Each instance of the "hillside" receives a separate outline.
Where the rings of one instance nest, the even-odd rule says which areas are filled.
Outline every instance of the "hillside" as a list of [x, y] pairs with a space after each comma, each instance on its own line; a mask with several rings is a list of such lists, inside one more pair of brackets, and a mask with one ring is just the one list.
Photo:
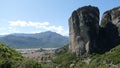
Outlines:
[[22, 60], [22, 56], [17, 52], [15, 50], [11, 49], [7, 46], [1, 42], [0, 43], [0, 66], [1, 68], [5, 68], [6, 65], [7, 67], [6, 68], [10, 66], [11, 68], [11, 63], [13, 63], [17, 61], [18, 61], [18, 62]]
[[23, 56], [13, 49], [9, 48], [8, 46], [1, 42], [0, 43], [0, 68], [41, 68], [41, 64], [40, 64], [37, 62], [31, 59], [25, 58]]
[[94, 54], [83, 56], [82, 55], [82, 59], [80, 56], [75, 56], [77, 55], [73, 54], [68, 53], [68, 45], [56, 50], [57, 56], [57, 57], [52, 60], [54, 62], [50, 65], [49, 63], [45, 64], [47, 63], [39, 63], [34, 60], [22, 57], [21, 54], [20, 54], [16, 51], [15, 50], [10, 48], [6, 45], [4, 43], [0, 42], [0, 68], [53, 68], [57, 67], [62, 68], [70, 68], [70, 66], [73, 66], [75, 68], [119, 68], [120, 64], [120, 59], [119, 61], [120, 55], [120, 45], [103, 54]]
[[111, 68], [109, 67], [114, 68], [119, 68], [120, 66], [120, 45], [118, 46], [117, 46], [109, 51], [109, 52], [104, 53], [106, 54], [98, 55], [94, 56], [96, 57], [93, 56], [91, 60], [89, 65], [87, 66], [91, 68], [97, 68], [95, 67], [100, 68]]
[[[119, 68], [120, 66], [120, 58], [119, 60], [120, 56], [120, 45], [118, 46], [117, 46], [109, 51], [103, 54], [97, 54], [85, 55], [81, 57], [79, 56], [77, 56], [74, 54], [67, 53], [69, 52], [64, 49], [68, 49], [67, 46], [64, 47], [59, 50], [56, 50], [57, 52], [56, 54], [59, 56], [56, 57], [58, 58], [53, 59], [53, 62], [57, 65], [59, 65], [59, 68], [69, 68], [71, 65], [72, 67], [70, 68], [73, 68], [73, 67], [76, 68]], [[58, 55], [58, 51], [59, 51], [59, 55]]]
[[0, 37], [0, 41], [3, 41], [4, 42], [11, 47], [16, 48], [30, 48], [45, 47], [49, 47], [49, 48], [53, 47], [53, 48], [57, 47], [61, 47], [66, 44], [68, 44], [68, 37], [63, 36], [54, 32], [48, 31], [46, 32], [39, 33], [33, 34], [11, 34], [6, 36]]

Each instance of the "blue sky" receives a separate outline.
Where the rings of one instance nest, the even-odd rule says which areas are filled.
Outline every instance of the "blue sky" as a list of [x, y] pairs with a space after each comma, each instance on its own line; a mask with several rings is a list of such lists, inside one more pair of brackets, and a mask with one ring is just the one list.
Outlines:
[[101, 17], [104, 11], [105, 13], [105, 11], [113, 8], [114, 7], [120, 6], [120, 0], [0, 0], [0, 35], [3, 35], [13, 33], [37, 33], [47, 31], [51, 31], [56, 32], [63, 35], [68, 35], [69, 31], [68, 23], [68, 19], [71, 15], [72, 12], [78, 8], [84, 6], [88, 5], [97, 6], [100, 10], [100, 15]]

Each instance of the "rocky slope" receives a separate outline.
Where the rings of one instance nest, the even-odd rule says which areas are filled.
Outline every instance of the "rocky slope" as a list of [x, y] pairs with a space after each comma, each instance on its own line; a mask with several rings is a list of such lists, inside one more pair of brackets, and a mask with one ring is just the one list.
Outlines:
[[82, 7], [74, 11], [73, 12], [70, 18], [69, 19], [69, 26], [70, 42], [69, 51], [72, 53], [76, 53], [78, 55], [83, 55], [87, 53], [87, 54], [90, 53], [90, 54], [93, 53], [103, 53], [109, 50], [119, 44], [120, 44], [120, 24], [119, 26], [120, 20], [120, 7], [114, 8], [110, 10], [105, 12], [103, 15], [102, 20], [99, 26], [99, 9], [97, 7], [91, 6], [85, 6], [83, 7]]

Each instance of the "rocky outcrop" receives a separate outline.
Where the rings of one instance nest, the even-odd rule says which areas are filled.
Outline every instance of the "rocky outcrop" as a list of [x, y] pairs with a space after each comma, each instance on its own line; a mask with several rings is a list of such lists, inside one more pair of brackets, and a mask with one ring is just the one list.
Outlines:
[[[119, 33], [120, 31], [120, 7], [115, 7], [117, 8], [114, 8], [105, 12], [103, 15], [101, 23], [101, 25], [99, 26], [104, 27], [108, 24], [107, 23], [111, 22], [113, 24], [118, 27]], [[119, 35], [120, 37], [120, 32]]]
[[101, 27], [99, 31], [100, 32], [98, 40], [97, 45], [98, 48], [96, 48], [100, 51], [104, 51], [102, 52], [107, 51], [119, 44], [120, 44], [120, 36], [119, 38], [120, 34], [120, 7], [115, 7], [117, 8], [114, 8], [105, 12], [102, 17], [101, 23], [100, 26]]
[[117, 8], [114, 8], [105, 12], [103, 15], [102, 20], [100, 26], [103, 28], [109, 27], [107, 26], [111, 24], [114, 26], [115, 26], [118, 33], [117, 33], [120, 37], [120, 7], [115, 7]]
[[70, 38], [69, 51], [72, 53], [76, 53], [78, 55], [83, 55], [87, 53], [104, 53], [104, 52], [109, 50], [119, 44], [120, 44], [120, 36], [119, 38], [120, 34], [120, 7], [115, 8], [111, 10], [107, 11], [103, 14], [102, 20], [100, 26], [99, 25], [99, 9], [97, 7], [91, 6], [86, 6], [81, 8], [80, 8], [74, 11], [69, 19], [69, 32]]
[[69, 51], [73, 53], [75, 53], [79, 55], [84, 55], [82, 54], [88, 53], [94, 51], [95, 43], [96, 45], [95, 40], [97, 39], [99, 31], [99, 11], [97, 7], [90, 6], [87, 6], [80, 8], [76, 10], [72, 13], [72, 15], [69, 20], [69, 28], [70, 42]]

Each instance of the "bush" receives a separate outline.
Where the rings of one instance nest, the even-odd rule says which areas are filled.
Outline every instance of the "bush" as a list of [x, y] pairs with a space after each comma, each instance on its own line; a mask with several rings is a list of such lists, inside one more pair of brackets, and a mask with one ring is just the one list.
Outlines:
[[62, 54], [60, 55], [56, 58], [52, 60], [54, 63], [60, 66], [60, 68], [69, 68], [69, 65], [76, 61], [77, 57], [75, 54], [74, 54], [64, 53], [66, 54]]

